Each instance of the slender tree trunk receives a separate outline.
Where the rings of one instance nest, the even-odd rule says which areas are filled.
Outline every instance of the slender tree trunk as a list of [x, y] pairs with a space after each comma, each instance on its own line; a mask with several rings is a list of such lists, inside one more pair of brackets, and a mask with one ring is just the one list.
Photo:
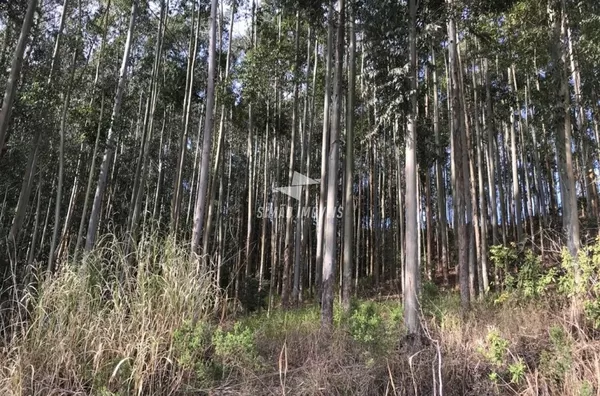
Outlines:
[[26, 212], [26, 208], [28, 204], [30, 193], [33, 183], [33, 177], [38, 158], [39, 146], [39, 142], [42, 134], [36, 133], [32, 145], [22, 182], [18, 203], [9, 233], [8, 240], [16, 246], [19, 238], [20, 231], [22, 227]]
[[56, 197], [54, 228], [50, 248], [48, 263], [48, 271], [51, 275], [54, 272], [56, 259], [55, 254], [56, 246], [60, 229], [61, 213], [62, 195], [64, 174], [65, 150], [65, 133], [67, 121], [67, 113], [69, 108], [70, 102], [77, 57], [77, 50], [74, 51], [73, 58], [73, 62], [72, 69], [63, 104], [60, 127], [59, 159], [58, 182]]
[[[281, 298], [283, 307], [287, 308], [289, 304], [290, 292], [291, 291], [290, 276], [293, 260], [293, 199], [291, 195], [287, 196], [286, 218], [284, 250], [284, 261], [282, 279], [282, 287]], [[299, 18], [299, 14], [297, 11], [296, 18], [295, 49], [294, 72], [295, 79], [293, 91], [292, 120], [289, 157], [288, 180], [288, 185], [293, 187], [294, 183], [293, 179], [295, 164], [296, 136], [298, 133], [298, 96], [299, 88], [297, 78], [299, 71], [299, 35], [300, 31]]]
[[[32, 266], [37, 246], [37, 238], [39, 230], [40, 219], [41, 213], [41, 201], [43, 182], [43, 172], [40, 172], [38, 182], [37, 201], [35, 215], [34, 225], [29, 253], [27, 258], [27, 262], [28, 266]], [[1, 225], [1, 218], [0, 223]]]
[[102, 95], [99, 119], [94, 147], [91, 156], [91, 162], [88, 175], [87, 187], [86, 187], [84, 199], [84, 204], [82, 209], [81, 216], [77, 237], [74, 258], [76, 263], [83, 237], [83, 233], [89, 204], [89, 199], [95, 172], [96, 162], [99, 143], [103, 120], [105, 99], [104, 101], [104, 95]]
[[103, 199], [106, 190], [110, 165], [113, 159], [115, 148], [115, 135], [116, 122], [120, 115], [121, 105], [127, 79], [127, 70], [133, 38], [136, 17], [138, 6], [138, 0], [133, 0], [127, 36], [119, 76], [111, 118], [110, 125], [107, 135], [107, 141], [102, 162], [91, 213], [86, 240], [85, 251], [89, 252], [95, 245]]
[[315, 278], [317, 302], [321, 302], [322, 294], [322, 273], [324, 237], [324, 230], [326, 211], [327, 187], [327, 170], [329, 153], [330, 113], [330, 99], [333, 41], [333, 6], [331, 0], [328, 3], [328, 14], [327, 47], [325, 53], [325, 76], [323, 122], [322, 142], [321, 153], [321, 167], [319, 197], [319, 204], [317, 224], [316, 258], [315, 267], [316, 274]]
[[10, 72], [6, 85], [6, 89], [0, 111], [0, 157], [1, 159], [6, 149], [6, 145], [8, 141], [7, 135], [8, 127], [10, 122], [13, 104], [15, 98], [20, 77], [24, 54], [27, 44], [30, 30], [33, 23], [34, 16], [37, 0], [29, 0], [26, 13], [23, 22], [20, 34], [12, 60]]
[[204, 224], [204, 217], [206, 205], [206, 198], [208, 186], [208, 178], [210, 170], [210, 165], [212, 144], [214, 109], [215, 96], [216, 56], [216, 28], [217, 20], [216, 16], [218, 0], [211, 0], [210, 29], [209, 38], [208, 61], [208, 74], [206, 104], [206, 111], [202, 151], [202, 159], [200, 169], [200, 176], [194, 214], [194, 222], [192, 236], [191, 249], [193, 253], [199, 254], [198, 248]]
[[406, 188], [405, 192], [406, 218], [405, 250], [406, 248], [404, 292], [404, 319], [408, 334], [416, 334], [420, 332], [419, 311], [419, 292], [420, 274], [418, 262], [418, 225], [417, 216], [419, 209], [417, 194], [417, 162], [416, 158], [417, 140], [417, 103], [416, 90], [417, 84], [416, 55], [416, 0], [409, 0], [409, 56], [410, 60], [409, 67], [409, 77], [411, 85], [411, 91], [410, 98], [411, 108], [408, 114], [407, 125], [407, 135], [405, 141], [405, 168]]
[[461, 129], [461, 109], [459, 76], [460, 72], [457, 59], [456, 29], [453, 6], [453, 0], [445, 0], [451, 14], [447, 26], [449, 42], [449, 54], [448, 58], [450, 81], [452, 124], [455, 156], [454, 157], [456, 177], [454, 197], [457, 209], [454, 214], [456, 218], [458, 246], [458, 266], [461, 301], [461, 307], [464, 313], [470, 308], [469, 261], [469, 222], [470, 216], [467, 212], [466, 190], [463, 186], [468, 185], [468, 170], [466, 173], [464, 168], [469, 165], [464, 162], [463, 151], [468, 149], [465, 144], [464, 133]]
[[[206, 231], [203, 237], [203, 250], [208, 254], [208, 246], [210, 237], [212, 233], [212, 228], [214, 213], [214, 203], [217, 187], [216, 189], [217, 178], [220, 178], [219, 171], [222, 160], [221, 156], [224, 136], [225, 115], [226, 111], [225, 102], [223, 99], [221, 106], [221, 110], [220, 121], [217, 140], [217, 145], [215, 155], [215, 162], [213, 166], [213, 170], [211, 176], [209, 190], [210, 199], [208, 200], [208, 204], [206, 226]], [[224, 78], [224, 82], [228, 80], [230, 65], [232, 40], [228, 40], [228, 45]], [[230, 38], [233, 33], [235, 15], [236, 11], [236, 7], [232, 6], [231, 10], [229, 32]]]
[[[194, 31], [193, 40], [191, 34], [188, 49], [188, 61], [186, 75], [186, 79], [185, 96], [183, 106], [183, 122], [184, 126], [179, 143], [179, 154], [177, 162], [177, 169], [171, 208], [171, 232], [176, 238], [179, 225], [181, 206], [183, 200], [182, 193], [183, 195], [182, 186], [185, 161], [185, 156], [187, 149], [187, 139], [190, 121], [191, 103], [191, 98], [194, 84], [195, 66], [200, 27], [199, 21], [195, 21], [196, 14], [194, 10], [196, 2], [192, 1], [192, 31]], [[201, 11], [199, 8], [198, 17]]]
[[[327, 183], [326, 217], [324, 227], [323, 266], [323, 287], [321, 317], [322, 327], [327, 330], [331, 330], [333, 325], [333, 314], [334, 288], [336, 276], [336, 265], [337, 229], [336, 208], [338, 193], [339, 137], [342, 112], [341, 108], [342, 96], [342, 69], [344, 50], [344, 34], [345, 0], [338, 0], [339, 19], [337, 25], [334, 75], [332, 103], [332, 122], [329, 143], [329, 155]], [[333, 24], [333, 19], [328, 22]]]
[[555, 81], [558, 92], [556, 110], [558, 115], [556, 126], [558, 134], [557, 142], [559, 165], [559, 169], [561, 176], [561, 184], [563, 216], [563, 223], [569, 252], [575, 262], [578, 254], [580, 244], [579, 233], [579, 223], [577, 207], [577, 193], [575, 187], [575, 180], [573, 164], [572, 142], [571, 106], [569, 83], [567, 69], [567, 55], [568, 51], [562, 39], [566, 37], [566, 12], [565, 1], [550, 0], [548, 11], [550, 15], [551, 26], [552, 30], [551, 34], [552, 54], [554, 61], [554, 66], [550, 73]]
[[448, 269], [449, 253], [447, 226], [446, 201], [446, 190], [444, 180], [442, 167], [445, 156], [445, 149], [441, 143], [439, 124], [439, 96], [438, 91], [439, 87], [437, 73], [435, 50], [432, 46], [432, 60], [433, 68], [432, 72], [433, 88], [433, 124], [435, 137], [436, 149], [438, 157], [436, 161], [436, 185], [437, 195], [438, 217], [438, 231], [440, 235], [441, 249], [441, 256], [439, 260], [439, 264], [443, 278], [444, 284], [448, 285]]
[[350, 309], [350, 302], [352, 290], [352, 278], [354, 255], [353, 250], [354, 228], [354, 199], [353, 195], [354, 177], [354, 110], [355, 80], [356, 68], [355, 59], [356, 47], [355, 24], [355, 4], [353, 0], [349, 0], [348, 10], [349, 20], [348, 88], [347, 97], [346, 134], [345, 172], [344, 199], [344, 221], [343, 230], [344, 234], [343, 247], [343, 275], [342, 298], [342, 306], [347, 313]]

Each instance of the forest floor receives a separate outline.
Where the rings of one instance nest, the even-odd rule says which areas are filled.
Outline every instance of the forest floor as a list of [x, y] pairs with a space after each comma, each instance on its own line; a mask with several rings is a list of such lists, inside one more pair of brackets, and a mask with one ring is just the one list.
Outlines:
[[19, 303], [11, 305], [11, 320], [3, 322], [0, 346], [0, 394], [5, 395], [353, 395], [597, 395], [600, 390], [600, 340], [594, 315], [573, 322], [570, 296], [559, 293], [557, 287], [566, 283], [567, 277], [548, 285], [538, 268], [527, 268], [527, 257], [512, 287], [474, 301], [468, 314], [461, 315], [459, 296], [454, 288], [445, 290], [425, 280], [421, 302], [423, 335], [420, 340], [407, 340], [402, 323], [403, 309], [399, 296], [381, 292], [377, 298], [357, 298], [346, 315], [336, 305], [333, 332], [322, 333], [319, 309], [315, 303], [286, 311], [277, 309], [270, 313], [264, 310], [224, 318], [209, 277], [175, 247], [162, 247], [141, 259], [137, 272], [130, 277], [109, 275], [130, 263], [114, 261], [111, 271], [104, 261], [100, 271], [92, 261], [76, 268], [67, 266], [56, 276], [19, 293]]

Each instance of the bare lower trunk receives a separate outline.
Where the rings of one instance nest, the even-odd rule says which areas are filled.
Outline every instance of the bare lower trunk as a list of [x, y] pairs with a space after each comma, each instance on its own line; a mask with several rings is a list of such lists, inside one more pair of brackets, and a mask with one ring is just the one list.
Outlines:
[[[342, 111], [342, 68], [344, 49], [344, 19], [345, 13], [344, 0], [338, 0], [339, 19], [337, 25], [337, 29], [332, 106], [332, 123], [329, 144], [329, 156], [327, 182], [326, 216], [324, 228], [323, 267], [322, 281], [323, 285], [321, 317], [322, 327], [327, 330], [331, 330], [333, 325], [334, 288], [336, 276], [336, 261], [337, 233], [336, 208], [338, 193], [339, 140]], [[333, 24], [333, 19], [328, 22]]]
[[208, 74], [206, 104], [206, 111], [202, 151], [202, 159], [200, 169], [200, 179], [198, 185], [199, 186], [196, 199], [194, 215], [194, 222], [192, 236], [191, 249], [193, 253], [198, 254], [200, 240], [204, 224], [204, 217], [206, 205], [206, 198], [208, 186], [208, 179], [210, 168], [213, 128], [215, 94], [216, 44], [216, 24], [217, 0], [211, 0], [210, 28], [208, 56]]
[[354, 16], [355, 10], [355, 3], [351, 0], [348, 7], [349, 11], [349, 46], [348, 69], [347, 115], [346, 118], [346, 145], [344, 175], [345, 184], [344, 187], [344, 197], [343, 256], [343, 267], [342, 304], [345, 311], [349, 312], [352, 287], [352, 277], [354, 257], [353, 247], [354, 229], [354, 199], [353, 195], [354, 177], [354, 111], [355, 77], [356, 69], [355, 60], [356, 44]]
[[133, 39], [133, 34], [138, 6], [138, 1], [134, 0], [132, 6], [128, 30], [127, 39], [125, 45], [116, 93], [112, 112], [110, 125], [107, 136], [107, 140], [100, 171], [91, 213], [86, 240], [85, 251], [89, 252], [95, 245], [102, 206], [104, 196], [107, 185], [109, 169], [113, 159], [115, 147], [115, 139], [114, 137], [117, 119], [119, 118], [123, 96], [127, 79], [127, 67], [129, 60], [131, 47]]

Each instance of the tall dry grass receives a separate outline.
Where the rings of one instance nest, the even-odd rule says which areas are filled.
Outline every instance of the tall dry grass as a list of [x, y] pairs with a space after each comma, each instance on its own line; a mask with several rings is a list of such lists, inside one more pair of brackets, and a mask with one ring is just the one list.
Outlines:
[[[57, 274], [49, 278], [34, 277], [25, 287], [15, 284], [12, 291], [14, 298], [2, 313], [4, 330], [0, 345], [0, 395], [170, 395], [193, 394], [268, 395], [411, 395], [479, 396], [484, 395], [588, 396], [600, 395], [600, 336], [596, 330], [571, 324], [568, 303], [551, 294], [535, 299], [508, 298], [499, 303], [492, 296], [486, 301], [476, 301], [467, 317], [461, 316], [457, 293], [446, 292], [423, 296], [423, 324], [426, 334], [418, 345], [407, 342], [398, 313], [402, 311], [399, 302], [369, 302], [377, 305], [374, 325], [369, 317], [360, 318], [354, 330], [340, 312], [333, 334], [321, 334], [318, 307], [228, 319], [218, 331], [229, 333], [235, 322], [252, 333], [251, 346], [244, 337], [221, 337], [221, 351], [215, 345], [214, 332], [217, 328], [213, 310], [222, 291], [215, 289], [213, 274], [183, 248], [168, 240], [150, 239], [141, 242], [135, 252], [127, 254], [125, 244], [111, 237], [104, 240], [99, 248], [77, 263], [65, 263]], [[489, 332], [497, 334], [507, 343], [499, 363], [494, 363], [482, 352], [489, 348]], [[510, 365], [523, 362], [523, 372], [518, 381], [511, 381]], [[182, 352], [198, 361], [183, 364]], [[203, 345], [198, 345], [197, 333], [206, 336]], [[198, 380], [202, 374], [212, 377], [200, 384]], [[194, 371], [194, 363], [199, 363], [203, 372]]]
[[185, 372], [174, 362], [171, 343], [173, 332], [185, 322], [204, 320], [210, 315], [219, 291], [215, 290], [211, 272], [201, 266], [198, 260], [191, 259], [185, 250], [166, 240], [147, 240], [139, 244], [138, 250], [130, 255], [125, 255], [125, 246], [113, 237], [102, 242], [103, 248], [96, 249], [79, 263], [65, 263], [55, 276], [30, 283], [17, 294], [18, 301], [12, 301], [13, 312], [11, 328], [6, 334], [1, 350], [0, 395], [114, 394], [135, 394], [140, 395], [173, 394], [181, 387]]

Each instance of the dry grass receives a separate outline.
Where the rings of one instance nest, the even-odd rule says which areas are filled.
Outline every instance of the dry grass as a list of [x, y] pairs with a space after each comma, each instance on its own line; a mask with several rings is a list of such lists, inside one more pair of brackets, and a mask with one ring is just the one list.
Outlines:
[[78, 267], [67, 263], [55, 277], [40, 281], [36, 288], [33, 283], [20, 294], [19, 306], [28, 308], [29, 316], [26, 320], [16, 321], [0, 353], [3, 366], [0, 375], [0, 395], [110, 394], [117, 391], [121, 394], [174, 394], [180, 387], [184, 373], [174, 363], [170, 344], [173, 332], [187, 320], [197, 320], [206, 318], [213, 306], [212, 302], [217, 293], [212, 287], [210, 274], [199, 267], [197, 260], [190, 260], [184, 251], [171, 244], [144, 244], [137, 253], [138, 267], [134, 267], [132, 260], [124, 255], [120, 243], [113, 241], [90, 255]]
[[[569, 311], [554, 299], [521, 301], [509, 299], [498, 305], [490, 301], [476, 302], [467, 318], [461, 319], [458, 298], [453, 292], [423, 298], [423, 324], [427, 335], [415, 342], [406, 339], [398, 313], [402, 311], [396, 301], [375, 302], [377, 324], [357, 335], [349, 319], [338, 314], [333, 334], [321, 334], [318, 309], [313, 307], [289, 312], [276, 311], [269, 317], [264, 313], [236, 319], [242, 328], [252, 330], [252, 352], [238, 355], [235, 348], [217, 351], [209, 336], [201, 351], [192, 351], [190, 356], [211, 369], [201, 373], [192, 365], [181, 363], [182, 345], [175, 334], [183, 328], [203, 328], [211, 335], [217, 325], [213, 312], [219, 291], [214, 288], [212, 274], [204, 269], [183, 250], [168, 242], [146, 241], [133, 256], [126, 256], [120, 243], [112, 239], [77, 265], [67, 264], [54, 277], [30, 284], [19, 292], [12, 304], [12, 321], [0, 345], [0, 395], [179, 395], [187, 394], [270, 395], [537, 395], [590, 396], [600, 394], [600, 341], [591, 329], [578, 329], [569, 322]], [[507, 342], [499, 364], [492, 362], [483, 351], [490, 348], [489, 335], [492, 331]], [[510, 364], [523, 361], [523, 372], [517, 381], [511, 381]], [[233, 331], [231, 321], [223, 325], [224, 332]], [[198, 348], [195, 339], [188, 348]]]

